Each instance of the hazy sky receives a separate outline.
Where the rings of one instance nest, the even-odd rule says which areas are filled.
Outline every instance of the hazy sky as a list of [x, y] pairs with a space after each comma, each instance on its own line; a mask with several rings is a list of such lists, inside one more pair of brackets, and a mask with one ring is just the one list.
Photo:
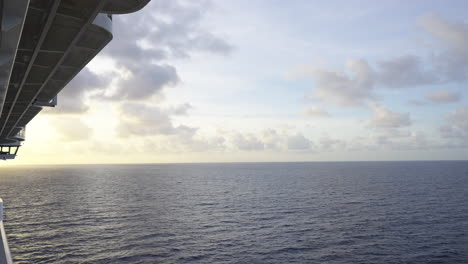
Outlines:
[[59, 95], [59, 106], [41, 113], [27, 126], [27, 139], [13, 164], [30, 163], [103, 163], [261, 161], [386, 160], [463, 159], [468, 157], [468, 99], [465, 91], [468, 80], [468, 24], [466, 12], [468, 5], [467, 1], [362, 1], [258, 0], [172, 1], [153, 1], [143, 10], [132, 15], [114, 16], [114, 40]]

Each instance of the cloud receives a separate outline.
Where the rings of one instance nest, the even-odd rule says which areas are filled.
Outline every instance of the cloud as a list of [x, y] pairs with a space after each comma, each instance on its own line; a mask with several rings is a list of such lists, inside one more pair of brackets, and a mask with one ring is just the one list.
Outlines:
[[374, 84], [374, 73], [368, 64], [365, 60], [350, 60], [346, 65], [347, 70], [352, 73], [351, 75], [341, 72], [328, 71], [320, 68], [314, 68], [309, 74], [315, 79], [316, 83], [314, 90], [315, 95], [320, 99], [324, 101], [329, 102], [338, 106], [348, 107], [361, 106], [367, 100], [376, 98], [373, 92]]
[[423, 69], [421, 60], [418, 56], [407, 55], [377, 62], [380, 69], [377, 76], [379, 82], [383, 87], [394, 88], [400, 88], [411, 87], [436, 83], [438, 80], [432, 71]]
[[261, 134], [262, 141], [265, 149], [274, 150], [278, 150], [282, 148], [283, 146], [283, 142], [282, 135], [278, 133], [275, 129], [265, 129]]
[[429, 15], [422, 16], [419, 21], [420, 25], [428, 32], [448, 46], [454, 51], [462, 55], [466, 58], [468, 58], [468, 24], [461, 22], [451, 21], [445, 18], [435, 14], [427, 14]]
[[287, 139], [287, 148], [290, 150], [307, 150], [311, 148], [312, 144], [312, 143], [309, 139], [305, 138], [302, 134], [298, 133], [298, 134], [291, 136], [290, 135]]
[[[348, 60], [345, 71], [331, 71], [320, 68], [303, 67], [297, 75], [298, 77], [305, 76], [309, 76], [313, 78], [315, 82], [313, 93], [317, 98], [324, 102], [333, 104], [342, 107], [350, 107], [365, 106], [367, 102], [377, 101], [378, 97], [376, 94], [377, 88], [405, 88], [423, 85], [435, 84], [439, 82], [439, 78], [434, 74], [433, 69], [425, 69], [420, 58], [416, 56], [407, 55], [385, 60], [377, 61], [377, 67], [371, 67], [366, 60]], [[317, 113], [313, 108], [312, 114]]]
[[193, 137], [178, 138], [179, 140], [181, 139], [183, 140], [178, 143], [186, 146], [188, 150], [196, 152], [211, 151], [224, 151], [226, 148], [226, 140], [224, 137], [220, 136], [211, 137], [203, 138], [195, 137], [191, 136]]
[[435, 147], [434, 143], [428, 140], [426, 135], [424, 132], [416, 131], [417, 132], [412, 132], [409, 137], [407, 142], [405, 142], [405, 144], [400, 145], [400, 148], [405, 149], [430, 149]]
[[397, 113], [390, 110], [381, 105], [377, 104], [372, 104], [371, 107], [373, 114], [371, 121], [371, 126], [378, 128], [385, 129], [391, 129], [405, 127], [411, 125], [410, 113]]
[[105, 98], [115, 100], [120, 100], [124, 99], [129, 100], [141, 100], [146, 99], [161, 91], [166, 87], [175, 86], [179, 81], [179, 77], [175, 68], [172, 66], [165, 64], [161, 65], [149, 63], [141, 67], [129, 67], [132, 69], [129, 77], [119, 79], [116, 84], [117, 89]]
[[[324, 68], [303, 66], [292, 73], [288, 77], [311, 77], [316, 82], [312, 93], [315, 97], [323, 102], [342, 107], [354, 107], [365, 106], [366, 103], [378, 100], [377, 92], [381, 89], [398, 89], [449, 83], [463, 81], [468, 79], [468, 24], [449, 20], [433, 14], [420, 17], [419, 23], [425, 31], [442, 44], [432, 51], [430, 56], [402, 55], [387, 59], [379, 60], [371, 65], [364, 59], [348, 61], [343, 71], [331, 71]], [[427, 98], [434, 102], [440, 102], [444, 100], [439, 98], [433, 100], [434, 96]], [[451, 95], [445, 100], [456, 100], [457, 95]], [[444, 97], [441, 94], [434, 97]]]
[[62, 118], [54, 120], [53, 125], [59, 134], [62, 139], [69, 142], [80, 141], [90, 139], [92, 135], [92, 129], [85, 124], [78, 118], [74, 117], [68, 118]]
[[434, 103], [449, 103], [456, 102], [460, 101], [462, 96], [460, 92], [452, 92], [444, 90], [437, 90], [439, 91], [434, 91], [426, 93], [425, 96], [426, 99], [429, 100]]
[[[253, 151], [270, 150], [279, 151], [284, 150], [285, 142], [285, 135], [278, 133], [278, 131], [270, 128], [271, 129], [266, 129], [260, 132], [255, 134], [251, 133], [246, 133], [236, 132], [230, 133], [230, 141], [233, 148], [238, 150], [249, 151]], [[222, 134], [226, 134], [225, 132]]]
[[342, 72], [330, 71], [319, 68], [310, 68], [302, 69], [298, 76], [311, 76], [316, 82], [313, 92], [316, 97], [324, 102], [333, 104], [342, 107], [349, 107], [364, 106], [366, 102], [370, 102], [378, 100], [376, 93], [379, 89], [386, 88], [391, 89], [410, 88], [419, 86], [439, 84], [443, 81], [457, 81], [436, 71], [437, 65], [427, 65], [423, 59], [417, 56], [409, 55], [405, 55], [384, 60], [377, 61], [374, 68], [369, 65], [366, 60], [350, 60], [346, 65], [346, 70]]
[[428, 102], [421, 100], [410, 100], [409, 99], [408, 104], [415, 106], [423, 106], [428, 104]]
[[122, 68], [129, 72], [128, 76], [120, 78], [116, 83], [116, 89], [105, 95], [106, 99], [117, 100], [142, 100], [161, 92], [164, 88], [174, 86], [179, 83], [180, 79], [176, 68], [166, 62], [168, 59], [189, 58], [193, 52], [205, 52], [224, 55], [231, 53], [232, 47], [225, 40], [206, 30], [200, 25], [200, 21], [210, 5], [210, 1], [176, 1], [153, 1], [144, 9], [134, 15], [116, 16], [114, 20], [114, 40], [109, 44], [104, 53], [115, 60], [117, 67]]
[[85, 67], [83, 70], [78, 73], [58, 95], [58, 102], [57, 109], [49, 109], [46, 113], [53, 114], [79, 114], [87, 111], [89, 107], [85, 102], [87, 94], [92, 91], [105, 90], [108, 86], [113, 78], [113, 74], [101, 75], [97, 74]]
[[398, 140], [394, 140], [393, 138], [388, 137], [384, 137], [385, 141], [384, 145], [389, 149], [396, 150], [411, 150], [430, 149], [436, 147], [434, 143], [428, 140], [425, 133], [418, 131], [412, 131], [406, 136]]
[[242, 133], [237, 133], [234, 137], [233, 135], [232, 141], [233, 145], [239, 149], [240, 150], [252, 151], [259, 150], [263, 150], [265, 147], [263, 142], [256, 136], [251, 134], [246, 135], [240, 134]]
[[308, 150], [313, 147], [312, 141], [307, 138], [300, 132], [295, 132], [291, 134], [285, 131], [280, 133], [275, 129], [269, 128], [255, 133], [244, 133], [237, 131], [230, 131], [232, 132], [223, 131], [222, 134], [228, 136], [230, 144], [227, 146], [226, 150], [231, 151], [235, 151], [239, 150], [244, 151], [272, 151], [280, 153], [282, 152], [289, 151]]
[[[387, 133], [385, 129], [383, 134], [381, 130], [376, 133], [372, 133], [354, 138], [346, 142], [346, 151], [399, 151], [414, 150], [429, 149], [440, 148], [440, 144], [428, 139], [425, 133], [420, 131], [406, 131], [402, 132], [394, 129], [393, 132]], [[395, 132], [398, 134], [391, 134]]]
[[85, 68], [69, 83], [59, 95], [59, 104], [56, 110], [49, 110], [48, 113], [85, 113], [89, 107], [86, 103], [88, 93], [96, 95], [92, 99], [99, 100], [105, 99], [120, 102], [124, 100], [146, 100], [153, 96], [160, 95], [165, 88], [176, 86], [180, 81], [180, 77], [175, 66], [168, 63], [168, 59], [181, 58], [189, 58], [192, 53], [202, 52], [225, 55], [230, 53], [233, 48], [226, 40], [207, 30], [200, 23], [203, 17], [212, 5], [210, 1], [193, 1], [176, 0], [172, 1], [152, 1], [142, 10], [134, 14], [113, 16], [113, 41], [97, 56], [110, 58], [117, 69], [112, 66], [103, 73], [99, 74]]
[[120, 137], [141, 136], [151, 138], [163, 135], [169, 143], [154, 144], [170, 149], [182, 147], [189, 150], [198, 151], [205, 149], [220, 149], [226, 140], [222, 137], [201, 138], [197, 133], [198, 128], [175, 124], [172, 116], [185, 115], [193, 107], [188, 103], [174, 107], [163, 108], [143, 103], [153, 97], [157, 96], [161, 97], [164, 89], [175, 86], [181, 81], [176, 67], [167, 62], [174, 59], [187, 59], [194, 53], [202, 52], [225, 55], [231, 52], [232, 46], [222, 38], [213, 33], [206, 30], [200, 23], [204, 15], [211, 5], [211, 1], [179, 1], [153, 1], [141, 11], [134, 15], [114, 16], [114, 39], [103, 52], [103, 56], [111, 58], [117, 68], [119, 75], [113, 82], [114, 86], [100, 93], [98, 99], [110, 100], [120, 104], [120, 119], [117, 131]]
[[128, 137], [133, 135], [142, 136], [168, 135], [183, 134], [192, 136], [196, 131], [197, 129], [182, 125], [176, 126], [173, 123], [170, 115], [173, 110], [168, 110], [155, 106], [150, 106], [139, 103], [125, 103], [120, 106], [120, 122], [118, 126], [118, 134], [122, 137]]
[[314, 117], [330, 117], [331, 115], [326, 111], [319, 108], [315, 106], [311, 106], [311, 107], [303, 109], [302, 113], [307, 116]]
[[412, 132], [408, 130], [404, 130], [397, 128], [387, 128], [378, 132], [380, 132], [380, 133], [386, 137], [391, 138], [405, 138], [410, 137]]
[[339, 139], [333, 139], [327, 136], [325, 137], [320, 138], [319, 143], [319, 149], [322, 151], [333, 151], [342, 150], [346, 149], [347, 145], [348, 144], [344, 141]]
[[186, 103], [184, 104], [183, 104], [173, 107], [168, 110], [168, 112], [174, 115], [187, 115], [189, 110], [194, 108], [193, 107], [191, 104], [187, 103]]
[[179, 58], [190, 57], [190, 52], [197, 51], [222, 54], [227, 54], [231, 52], [233, 48], [227, 41], [202, 27], [201, 21], [206, 12], [211, 9], [212, 1], [202, 1], [176, 0], [174, 1], [153, 1], [143, 10], [144, 12], [132, 17], [126, 15], [125, 20], [121, 20], [125, 25], [120, 24], [122, 30], [135, 30], [135, 17], [137, 19], [136, 23], [143, 28], [138, 31], [140, 36], [146, 44], [148, 50], [158, 51], [158, 54], [165, 54], [165, 56]]
[[198, 133], [199, 128], [182, 125], [174, 125], [173, 116], [185, 115], [192, 106], [188, 103], [172, 107], [164, 108], [156, 106], [133, 102], [122, 104], [119, 109], [120, 116], [117, 128], [118, 135], [123, 138], [136, 137], [140, 138], [144, 136], [145, 146], [142, 148], [149, 152], [158, 150], [166, 153], [185, 152], [194, 152], [220, 150], [226, 149], [225, 142], [225, 138], [221, 136], [201, 137]]
[[449, 113], [446, 117], [446, 124], [440, 127], [439, 131], [440, 131], [442, 137], [447, 138], [455, 138], [466, 139], [468, 136], [468, 107], [458, 107], [453, 111]]
[[[233, 48], [227, 41], [206, 29], [201, 23], [204, 15], [211, 6], [211, 1], [192, 1], [176, 0], [174, 1], [152, 1], [142, 10], [136, 13], [123, 16], [113, 15], [114, 40], [98, 55], [110, 60], [102, 60], [108, 62], [109, 68], [103, 69], [103, 73], [98, 74], [86, 68], [75, 78], [59, 96], [59, 112], [72, 113], [82, 113], [87, 110], [86, 99], [111, 101], [119, 108], [120, 118], [116, 133], [121, 137], [129, 137], [133, 136], [150, 137], [157, 135], [171, 137], [181, 145], [188, 146], [193, 149], [204, 149], [219, 146], [224, 138], [202, 138], [197, 135], [198, 128], [181, 125], [174, 125], [173, 116], [186, 115], [192, 107], [189, 103], [173, 107], [163, 108], [148, 104], [151, 100], [154, 104], [156, 98], [163, 98], [164, 89], [176, 86], [180, 81], [180, 77], [175, 66], [170, 61], [174, 59], [188, 59], [192, 54], [201, 52], [224, 55], [229, 54]], [[100, 67], [107, 67], [101, 63]]]
[[431, 14], [420, 17], [419, 23], [428, 33], [442, 44], [444, 50], [440, 51], [433, 55], [432, 62], [433, 63], [437, 73], [441, 76], [442, 81], [448, 82], [453, 81], [463, 81], [468, 79], [468, 25], [462, 22], [452, 21], [436, 14]]

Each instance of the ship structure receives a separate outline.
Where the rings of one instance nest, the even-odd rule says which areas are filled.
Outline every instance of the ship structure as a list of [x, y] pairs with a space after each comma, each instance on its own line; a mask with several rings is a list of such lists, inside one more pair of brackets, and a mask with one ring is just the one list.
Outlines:
[[85, 66], [94, 57], [112, 40], [112, 16], [116, 14], [125, 14], [137, 11], [144, 7], [150, 0], [0, 0], [0, 101], [0, 159], [6, 160], [15, 158], [22, 143], [25, 139], [26, 125], [45, 107], [53, 107], [57, 105], [57, 95]]
[[[45, 107], [53, 107], [57, 105], [57, 95], [112, 39], [112, 21], [113, 15], [128, 14], [142, 9], [150, 0], [0, 0], [0, 159], [5, 160], [15, 158], [22, 143], [25, 139], [26, 125]], [[0, 198], [0, 264], [11, 264], [12, 260], [3, 226], [3, 203]]]

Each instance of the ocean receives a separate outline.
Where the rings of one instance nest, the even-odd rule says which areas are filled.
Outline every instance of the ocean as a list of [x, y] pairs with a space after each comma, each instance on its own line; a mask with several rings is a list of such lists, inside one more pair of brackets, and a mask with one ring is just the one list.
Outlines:
[[12, 254], [16, 263], [250, 263], [468, 263], [468, 162], [460, 161], [439, 162], [363, 162], [195, 164], [41, 166], [37, 167], [0, 167], [0, 196], [4, 201], [5, 225]]

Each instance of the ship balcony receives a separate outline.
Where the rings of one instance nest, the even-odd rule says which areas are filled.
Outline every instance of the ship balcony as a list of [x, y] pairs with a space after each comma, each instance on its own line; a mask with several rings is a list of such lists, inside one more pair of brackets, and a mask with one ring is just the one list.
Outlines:
[[11, 137], [12, 139], [20, 141], [24, 141], [25, 139], [26, 130], [25, 127], [19, 127], [16, 129], [20, 129], [19, 130], [15, 135]]
[[14, 159], [16, 156], [19, 149], [19, 145], [13, 146], [8, 146], [2, 145], [4, 146], [0, 146], [0, 158], [1, 160]]

